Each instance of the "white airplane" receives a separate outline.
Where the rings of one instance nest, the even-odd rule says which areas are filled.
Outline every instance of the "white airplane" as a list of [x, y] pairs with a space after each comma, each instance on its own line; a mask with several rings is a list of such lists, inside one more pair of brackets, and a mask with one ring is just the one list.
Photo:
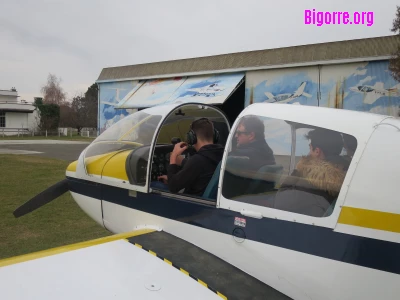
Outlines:
[[[356, 299], [371, 300], [382, 299], [397, 300], [400, 294], [400, 201], [398, 188], [400, 175], [400, 120], [387, 116], [346, 110], [295, 105], [283, 105], [260, 103], [249, 105], [239, 114], [231, 128], [224, 112], [212, 106], [195, 103], [159, 105], [133, 113], [115, 124], [94, 140], [66, 170], [66, 178], [28, 201], [13, 213], [18, 218], [37, 209], [69, 191], [76, 202], [92, 219], [115, 235], [101, 239], [12, 258], [0, 261], [0, 299], [256, 299], [276, 299], [317, 300]], [[190, 123], [200, 117], [206, 117], [213, 121], [221, 135], [229, 134], [227, 139], [218, 142], [225, 146], [224, 155], [202, 196], [173, 193], [153, 186], [158, 174], [165, 174], [169, 156], [177, 139], [170, 142], [170, 133], [184, 141]], [[312, 168], [313, 178], [305, 177], [301, 189], [286, 189], [282, 183], [294, 176], [293, 170], [301, 167], [297, 141], [307, 128], [322, 130], [330, 146], [337, 150], [348, 149], [346, 169], [335, 169], [335, 176], [318, 178], [319, 163]], [[272, 150], [285, 145], [289, 155], [276, 157], [276, 164], [250, 168], [250, 158], [233, 155], [229, 151], [234, 140], [243, 134], [251, 138], [253, 133], [237, 129], [243, 118], [250, 115], [266, 121], [265, 131]], [[332, 139], [332, 130], [341, 136], [339, 140]], [[326, 171], [328, 161], [321, 160]], [[355, 145], [345, 142], [352, 137]], [[293, 203], [284, 209], [283, 203]]]
[[395, 85], [391, 88], [387, 89], [384, 88], [384, 84], [381, 82], [377, 82], [374, 86], [360, 85], [348, 88], [351, 90], [351, 91], [364, 94], [364, 103], [369, 104], [373, 104], [375, 101], [384, 96], [389, 96], [387, 97], [394, 96], [398, 97], [400, 96], [399, 87], [400, 89], [400, 84]]
[[116, 90], [116, 93], [115, 102], [104, 101], [100, 101], [100, 103], [109, 105], [113, 106], [117, 106], [123, 99], [121, 101], [120, 96], [120, 92], [121, 90], [125, 90], [127, 89], [119, 88], [109, 88], [107, 89]]
[[313, 96], [303, 91], [304, 90], [307, 83], [307, 82], [303, 81], [300, 85], [298, 89], [293, 93], [281, 94], [275, 96], [271, 93], [269, 92], [265, 92], [265, 94], [268, 98], [269, 99], [263, 102], [270, 103], [278, 102], [281, 103], [286, 103], [292, 101], [292, 100], [301, 96], [304, 96], [308, 98], [310, 98]]
[[195, 97], [198, 96], [209, 97], [217, 95], [215, 94], [222, 91], [225, 90], [225, 87], [219, 86], [218, 83], [214, 83], [207, 86], [200, 88], [188, 89], [188, 91], [195, 92], [195, 94], [191, 96]]

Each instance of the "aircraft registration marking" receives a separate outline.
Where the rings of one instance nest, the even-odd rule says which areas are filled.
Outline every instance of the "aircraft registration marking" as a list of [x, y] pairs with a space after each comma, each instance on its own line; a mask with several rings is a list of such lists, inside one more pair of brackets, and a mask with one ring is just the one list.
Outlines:
[[242, 227], [246, 227], [246, 219], [243, 218], [235, 217], [234, 225]]
[[[162, 257], [153, 251], [150, 250], [145, 248], [141, 245], [137, 243], [134, 243], [134, 245], [141, 249], [146, 251], [162, 260], [168, 264], [174, 267], [186, 275], [197, 281], [198, 283], [212, 291], [223, 299], [227, 300], [228, 298], [218, 291], [217, 291], [211, 287], [203, 281], [197, 278], [185, 270], [179, 267], [167, 259]], [[130, 241], [128, 239], [124, 239], [128, 242]]]

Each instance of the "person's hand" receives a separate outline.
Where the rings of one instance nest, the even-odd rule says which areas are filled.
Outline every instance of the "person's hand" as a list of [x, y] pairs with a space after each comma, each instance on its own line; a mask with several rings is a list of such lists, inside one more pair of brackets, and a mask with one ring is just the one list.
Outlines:
[[160, 175], [162, 176], [158, 176], [157, 180], [158, 178], [158, 180], [163, 182], [165, 184], [169, 183], [168, 182], [168, 176], [166, 175]]
[[182, 161], [184, 160], [185, 156], [184, 155], [181, 155], [177, 156], [176, 160], [176, 164], [180, 166], [182, 165]]
[[188, 148], [187, 143], [183, 142], [181, 142], [176, 144], [171, 154], [170, 159], [170, 164], [177, 164], [177, 157], [179, 156]]

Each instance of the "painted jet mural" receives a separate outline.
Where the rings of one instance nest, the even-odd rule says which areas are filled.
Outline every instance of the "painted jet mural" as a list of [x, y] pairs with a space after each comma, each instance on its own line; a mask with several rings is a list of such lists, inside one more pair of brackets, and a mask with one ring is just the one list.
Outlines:
[[221, 91], [225, 90], [225, 87], [220, 86], [216, 83], [214, 83], [207, 86], [199, 88], [189, 89], [187, 90], [196, 94], [192, 95], [194, 97], [198, 96], [209, 97], [213, 97], [215, 96], [217, 92], [221, 92]]
[[358, 93], [363, 93], [365, 97], [364, 98], [364, 103], [368, 104], [372, 104], [380, 98], [382, 97], [389, 96], [387, 97], [394, 96], [400, 96], [399, 87], [400, 89], [400, 84], [398, 84], [389, 89], [385, 89], [384, 86], [383, 82], [377, 82], [374, 86], [360, 85], [348, 88], [352, 91]]
[[304, 97], [310, 98], [313, 96], [309, 94], [305, 92], [304, 92], [307, 82], [303, 81], [300, 85], [298, 89], [293, 93], [274, 95], [273, 94], [269, 92], [265, 92], [265, 94], [268, 98], [269, 99], [263, 102], [270, 103], [278, 102], [281, 103], [286, 103], [291, 101], [301, 96], [306, 96]]
[[101, 104], [105, 104], [109, 105], [114, 106], [118, 105], [119, 103], [122, 99], [120, 99], [120, 90], [125, 90], [127, 89], [115, 88], [109, 88], [107, 89], [116, 90], [116, 94], [115, 101], [117, 102], [101, 101], [100, 102]]

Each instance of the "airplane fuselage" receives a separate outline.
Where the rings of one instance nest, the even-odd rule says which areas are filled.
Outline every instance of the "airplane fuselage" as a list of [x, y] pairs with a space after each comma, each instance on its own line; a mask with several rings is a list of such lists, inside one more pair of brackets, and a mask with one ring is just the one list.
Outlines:
[[367, 94], [374, 94], [382, 96], [388, 96], [395, 95], [396, 93], [395, 91], [391, 91], [382, 89], [377, 89], [372, 87], [366, 86], [357, 86], [349, 89], [355, 92]]
[[[395, 281], [399, 281], [399, 276], [393, 277], [393, 273], [400, 274], [400, 265], [388, 259], [400, 252], [400, 244], [394, 245], [385, 241], [338, 232], [332, 229], [273, 219], [256, 219], [246, 217], [245, 227], [235, 226], [235, 218], [245, 218], [240, 213], [215, 207], [215, 203], [205, 204], [185, 200], [173, 195], [149, 194], [138, 192], [131, 196], [129, 190], [105, 185], [98, 187], [90, 187], [91, 183], [71, 178], [71, 192], [76, 202], [102, 226], [114, 233], [131, 231], [147, 224], [151, 228], [165, 231], [189, 242], [221, 258], [294, 299], [326, 299], [328, 290], [332, 299], [343, 299], [342, 291], [351, 290], [355, 299], [377, 299]], [[375, 287], [375, 294], [366, 296], [368, 289], [355, 289], [352, 283], [362, 271], [363, 282], [368, 282]], [[386, 284], [376, 285], [375, 281], [377, 276]], [[102, 199], [98, 199], [99, 187], [101, 191]], [[335, 290], [334, 286], [340, 286], [343, 288]], [[370, 255], [380, 248], [376, 255]], [[97, 211], [97, 216], [93, 216], [93, 211]]]
[[[258, 203], [237, 201], [223, 195], [224, 180], [220, 178], [217, 199], [211, 200], [163, 191], [153, 190], [143, 181], [143, 185], [133, 185], [124, 176], [126, 164], [127, 150], [106, 155], [104, 159], [100, 157], [97, 166], [85, 166], [83, 152], [75, 168], [67, 171], [71, 194], [80, 207], [91, 217], [107, 229], [114, 233], [126, 232], [145, 227], [161, 230], [187, 241], [213, 254], [294, 299], [363, 299], [374, 300], [386, 295], [387, 299], [396, 299], [400, 291], [400, 248], [399, 227], [390, 218], [398, 219], [398, 215], [392, 216], [387, 213], [399, 210], [395, 174], [381, 179], [381, 175], [398, 172], [394, 164], [385, 161], [395, 161], [396, 150], [400, 145], [394, 137], [397, 133], [395, 121], [379, 116], [332, 110], [321, 110], [312, 107], [254, 104], [246, 108], [244, 115], [262, 115], [279, 120], [286, 119], [292, 122], [327, 128], [355, 136], [359, 147], [353, 157], [334, 210], [328, 217], [314, 217], [272, 208], [267, 205], [268, 197], [263, 194]], [[219, 173], [225, 175], [227, 154], [225, 153]], [[150, 172], [152, 159], [150, 155], [149, 165], [144, 170]], [[346, 119], [341, 114], [352, 115]], [[358, 126], [351, 126], [352, 122], [357, 122]], [[230, 132], [231, 140], [235, 132]], [[374, 129], [381, 122], [385, 123]]]
[[271, 99], [264, 101], [270, 103], [277, 102], [281, 102], [283, 101], [288, 102], [298, 97], [299, 96], [294, 96], [294, 94], [281, 94], [276, 96]]
[[216, 93], [209, 92], [211, 93], [205, 92], [201, 92], [197, 93], [191, 96], [195, 97], [199, 96], [206, 97], [215, 97]]

